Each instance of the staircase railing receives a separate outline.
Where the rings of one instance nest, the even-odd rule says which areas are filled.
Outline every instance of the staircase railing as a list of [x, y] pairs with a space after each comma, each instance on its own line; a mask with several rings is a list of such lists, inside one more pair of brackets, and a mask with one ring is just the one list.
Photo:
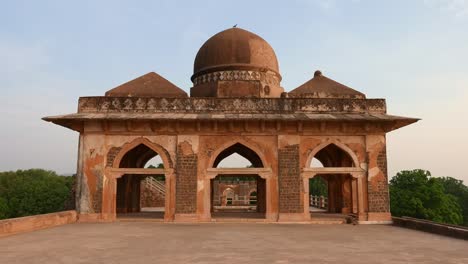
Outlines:
[[163, 181], [156, 180], [155, 178], [151, 177], [146, 177], [144, 180], [145, 185], [150, 189], [155, 191], [159, 193], [160, 195], [165, 196], [166, 190], [165, 186], [165, 182]]

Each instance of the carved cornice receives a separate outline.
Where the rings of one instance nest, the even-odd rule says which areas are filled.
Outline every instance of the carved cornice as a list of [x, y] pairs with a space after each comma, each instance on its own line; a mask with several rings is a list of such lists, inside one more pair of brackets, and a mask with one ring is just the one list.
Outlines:
[[78, 113], [108, 113], [131, 112], [158, 113], [158, 112], [177, 113], [221, 113], [225, 114], [232, 113], [242, 114], [257, 113], [267, 114], [272, 113], [337, 113], [386, 113], [386, 104], [384, 99], [341, 99], [319, 98], [162, 98], [140, 97], [104, 97], [80, 97], [79, 102]]

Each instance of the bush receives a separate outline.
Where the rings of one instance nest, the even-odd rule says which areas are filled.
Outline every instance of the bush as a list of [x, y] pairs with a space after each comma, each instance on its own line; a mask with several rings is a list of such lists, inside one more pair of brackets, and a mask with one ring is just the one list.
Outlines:
[[40, 169], [31, 169], [29, 170], [20, 170], [0, 173], [0, 219], [19, 217], [31, 215], [63, 211], [67, 202], [71, 197], [71, 192], [74, 180], [74, 177], [60, 176], [54, 172]]

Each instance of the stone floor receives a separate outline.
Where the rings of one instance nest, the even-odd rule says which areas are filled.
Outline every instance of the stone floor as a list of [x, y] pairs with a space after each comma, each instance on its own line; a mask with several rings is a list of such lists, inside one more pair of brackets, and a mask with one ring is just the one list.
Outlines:
[[336, 225], [224, 223], [196, 224], [173, 224], [134, 222], [117, 222], [98, 224], [73, 224], [27, 233], [0, 238], [0, 263], [179, 263], [315, 263], [468, 263], [468, 241], [451, 238], [392, 226], [372, 225]]

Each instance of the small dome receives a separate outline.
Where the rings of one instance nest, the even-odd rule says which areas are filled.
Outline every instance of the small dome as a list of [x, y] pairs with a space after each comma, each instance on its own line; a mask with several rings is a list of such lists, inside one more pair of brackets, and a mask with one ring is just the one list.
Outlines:
[[319, 98], [343, 98], [366, 99], [365, 94], [362, 93], [342, 84], [324, 76], [321, 71], [317, 70], [314, 74], [313, 78], [290, 92], [288, 94], [289, 97]]
[[273, 49], [266, 41], [257, 35], [248, 31], [234, 27], [218, 33], [206, 41], [199, 50], [196, 56], [194, 64], [194, 73], [191, 80], [204, 73], [217, 71], [234, 69], [239, 70], [243, 69], [247, 70], [254, 69], [267, 69], [273, 71], [279, 76], [279, 68], [277, 58]]
[[146, 74], [128, 82], [114, 88], [110, 90], [105, 93], [106, 96], [123, 97], [169, 97], [167, 98], [176, 97], [188, 97], [187, 93], [161, 76], [154, 72], [151, 72]]

